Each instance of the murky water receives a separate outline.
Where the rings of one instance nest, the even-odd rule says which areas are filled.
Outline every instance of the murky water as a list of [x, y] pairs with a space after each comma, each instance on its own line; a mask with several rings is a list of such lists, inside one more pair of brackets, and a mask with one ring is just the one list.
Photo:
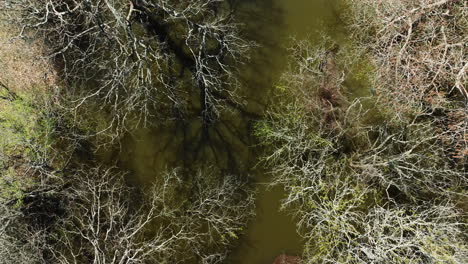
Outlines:
[[[300, 237], [296, 232], [296, 226], [291, 216], [286, 212], [279, 211], [280, 201], [285, 195], [280, 185], [269, 189], [268, 184], [271, 180], [272, 175], [257, 175], [259, 190], [257, 201], [256, 217], [250, 224], [245, 235], [241, 240], [238, 247], [233, 251], [228, 262], [234, 264], [271, 264], [279, 254], [300, 255], [302, 251], [302, 242]], [[287, 63], [287, 48], [293, 39], [307, 39], [312, 42], [319, 41], [324, 34], [340, 42], [346, 35], [343, 24], [338, 18], [339, 7], [339, 1], [333, 0], [275, 0], [270, 3], [276, 11], [276, 17], [270, 17], [272, 24], [259, 28], [269, 32], [264, 34], [274, 34], [270, 41], [274, 42], [274, 47], [268, 47], [266, 56], [275, 58], [272, 72], [271, 83], [266, 84], [271, 88], [277, 80]], [[262, 13], [268, 18], [267, 11]]]
[[244, 236], [240, 238], [237, 246], [230, 255], [228, 263], [237, 264], [271, 264], [275, 257], [281, 254], [299, 255], [302, 250], [301, 238], [296, 233], [294, 220], [285, 212], [279, 212], [280, 201], [284, 195], [281, 187], [267, 188], [271, 175], [263, 173], [261, 168], [252, 169], [257, 163], [258, 151], [255, 140], [252, 136], [252, 126], [255, 121], [261, 118], [275, 83], [279, 80], [282, 71], [287, 64], [287, 48], [293, 37], [302, 39], [307, 38], [313, 41], [318, 41], [323, 33], [339, 40], [345, 35], [342, 24], [338, 18], [337, 0], [240, 0], [238, 6], [238, 20], [245, 24], [246, 36], [260, 45], [253, 53], [249, 62], [241, 66], [240, 72], [242, 87], [239, 91], [244, 104], [242, 108], [232, 107], [207, 129], [203, 128], [201, 121], [197, 117], [171, 121], [156, 128], [138, 130], [124, 138], [118, 159], [121, 166], [133, 171], [131, 180], [138, 184], [149, 184], [162, 171], [169, 168], [180, 167], [188, 167], [201, 163], [218, 167], [228, 172], [251, 177], [258, 186], [257, 216], [249, 225]]

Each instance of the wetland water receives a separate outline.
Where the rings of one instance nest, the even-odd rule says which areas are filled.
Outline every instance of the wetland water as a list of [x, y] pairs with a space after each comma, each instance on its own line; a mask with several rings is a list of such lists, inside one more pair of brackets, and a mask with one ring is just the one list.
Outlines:
[[287, 48], [292, 38], [317, 40], [324, 34], [339, 40], [344, 34], [342, 23], [338, 20], [338, 0], [240, 0], [238, 7], [238, 18], [245, 26], [248, 37], [259, 45], [253, 52], [249, 61], [241, 66], [241, 89], [239, 89], [243, 102], [242, 109], [234, 108], [224, 114], [205, 131], [199, 117], [187, 118], [183, 121], [170, 121], [156, 128], [138, 130], [125, 138], [121, 144], [126, 151], [119, 154], [119, 165], [132, 171], [132, 181], [144, 185], [151, 183], [160, 172], [168, 168], [190, 166], [199, 163], [215, 166], [231, 173], [248, 175], [258, 187], [256, 207], [256, 218], [251, 221], [246, 231], [229, 257], [228, 264], [270, 264], [279, 254], [299, 255], [302, 250], [301, 239], [295, 231], [295, 225], [292, 218], [285, 212], [279, 212], [280, 201], [284, 194], [281, 187], [267, 188], [271, 175], [265, 173], [257, 166], [259, 152], [255, 146], [256, 142], [252, 135], [252, 126], [255, 121], [261, 118], [273, 89], [287, 63]]
[[[273, 60], [270, 65], [266, 64], [261, 66], [271, 70], [266, 74], [271, 74], [269, 81], [263, 84], [267, 87], [262, 89], [272, 89], [287, 64], [287, 49], [292, 39], [308, 39], [313, 42], [319, 40], [323, 34], [339, 41], [345, 36], [344, 27], [338, 16], [339, 8], [339, 1], [333, 0], [277, 0], [272, 2], [276, 15], [265, 19], [271, 19], [270, 23], [266, 23], [263, 28], [259, 26], [261, 31], [265, 30], [274, 35], [264, 39], [273, 43], [268, 43], [270, 48], [264, 56]], [[239, 245], [230, 256], [228, 263], [233, 264], [271, 264], [279, 254], [300, 255], [302, 251], [302, 242], [300, 237], [296, 232], [295, 224], [291, 216], [286, 212], [280, 211], [280, 201], [285, 195], [280, 185], [269, 189], [268, 185], [273, 175], [261, 174], [255, 176], [259, 186], [256, 207], [256, 217], [249, 225], [245, 235], [240, 241]]]

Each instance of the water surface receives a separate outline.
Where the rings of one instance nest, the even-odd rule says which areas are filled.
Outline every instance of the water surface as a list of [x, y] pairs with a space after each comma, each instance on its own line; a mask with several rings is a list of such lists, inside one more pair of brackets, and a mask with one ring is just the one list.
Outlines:
[[324, 34], [336, 39], [344, 38], [343, 26], [338, 17], [338, 0], [239, 0], [237, 8], [237, 19], [244, 24], [245, 37], [256, 42], [258, 46], [251, 55], [250, 61], [240, 66], [240, 75], [241, 87], [238, 91], [242, 101], [242, 107], [231, 107], [220, 116], [219, 120], [205, 127], [197, 116], [167, 122], [157, 127], [140, 129], [126, 136], [121, 143], [123, 151], [118, 153], [119, 165], [131, 171], [131, 181], [137, 184], [148, 185], [164, 170], [177, 167], [187, 168], [201, 164], [217, 167], [226, 172], [249, 178], [255, 184], [258, 191], [256, 207], [256, 218], [252, 220], [229, 257], [228, 263], [237, 264], [269, 264], [280, 254], [300, 255], [302, 250], [302, 240], [296, 232], [294, 220], [288, 213], [279, 211], [280, 201], [284, 195], [281, 186], [267, 188], [273, 176], [265, 173], [257, 159], [261, 151], [256, 147], [258, 143], [252, 135], [252, 128], [255, 121], [261, 119], [273, 93], [274, 88], [287, 64], [287, 48], [293, 39], [308, 39], [313, 42], [318, 41]]
[[[346, 33], [343, 24], [338, 17], [339, 11], [339, 1], [333, 0], [276, 0], [269, 3], [271, 9], [265, 8], [258, 19], [261, 22], [249, 21], [254, 28], [260, 29], [259, 34], [263, 34], [262, 39], [269, 45], [261, 47], [261, 55], [266, 57], [256, 60], [265, 63], [259, 67], [267, 67], [271, 73], [270, 81], [262, 84], [269, 86], [265, 90], [272, 90], [288, 63], [287, 48], [293, 40], [305, 39], [316, 43], [324, 36], [328, 36], [339, 42], [344, 38]], [[238, 246], [231, 254], [228, 263], [233, 264], [271, 264], [279, 254], [300, 255], [302, 251], [302, 239], [296, 232], [296, 226], [292, 217], [288, 212], [280, 211], [280, 203], [285, 194], [281, 186], [269, 187], [272, 175], [259, 172], [256, 176], [258, 187], [258, 194], [256, 208], [256, 217], [249, 225], [245, 235], [241, 239]], [[257, 3], [257, 8], [262, 5], [257, 2], [264, 3], [268, 1], [252, 1]], [[250, 98], [255, 99], [258, 95], [253, 94]], [[267, 12], [275, 12], [274, 17]], [[255, 91], [255, 87], [250, 87], [250, 91]]]

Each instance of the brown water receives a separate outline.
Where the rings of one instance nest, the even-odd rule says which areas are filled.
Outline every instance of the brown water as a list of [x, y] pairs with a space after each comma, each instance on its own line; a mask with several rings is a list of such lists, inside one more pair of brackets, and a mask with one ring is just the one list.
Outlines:
[[[257, 175], [258, 185], [258, 194], [256, 208], [256, 217], [250, 224], [243, 238], [239, 241], [239, 245], [231, 254], [228, 263], [237, 264], [271, 264], [279, 254], [298, 255], [302, 254], [302, 241], [296, 230], [294, 219], [287, 212], [279, 211], [281, 199], [285, 196], [282, 186], [269, 187], [272, 175]], [[285, 50], [290, 44], [293, 39], [307, 39], [313, 42], [319, 41], [324, 35], [331, 37], [339, 42], [346, 36], [343, 23], [339, 20], [338, 14], [339, 10], [339, 1], [333, 0], [276, 0], [271, 2], [277, 15], [272, 19], [270, 25], [263, 25], [260, 30], [265, 30], [274, 35], [271, 40], [275, 43], [274, 48], [270, 46], [265, 55], [273, 59], [274, 63], [270, 86], [276, 82], [287, 64], [287, 54]], [[270, 15], [263, 13], [266, 17]]]
[[256, 210], [256, 218], [252, 220], [227, 261], [233, 264], [269, 264], [280, 254], [300, 255], [302, 250], [301, 238], [297, 235], [294, 221], [287, 213], [279, 211], [280, 201], [284, 195], [282, 187], [266, 188], [273, 175], [263, 173], [261, 168], [252, 169], [258, 162], [257, 158], [259, 154], [255, 140], [252, 136], [252, 124], [261, 117], [269, 101], [274, 85], [278, 80], [287, 63], [287, 48], [293, 37], [300, 39], [308, 39], [313, 42], [319, 40], [323, 34], [338, 40], [345, 36], [342, 24], [338, 18], [338, 0], [240, 0], [238, 7], [238, 18], [245, 26], [247, 37], [257, 42], [259, 46], [252, 54], [250, 61], [241, 67], [241, 80], [243, 87], [240, 91], [245, 106], [241, 109], [234, 108], [222, 115], [218, 121], [210, 125], [209, 130], [203, 130], [201, 121], [197, 117], [168, 122], [156, 128], [142, 129], [126, 136], [122, 142], [122, 151], [118, 156], [120, 165], [132, 171], [132, 181], [145, 185], [151, 183], [160, 172], [172, 167], [186, 167], [201, 163], [218, 167], [226, 171], [251, 177], [258, 187]]

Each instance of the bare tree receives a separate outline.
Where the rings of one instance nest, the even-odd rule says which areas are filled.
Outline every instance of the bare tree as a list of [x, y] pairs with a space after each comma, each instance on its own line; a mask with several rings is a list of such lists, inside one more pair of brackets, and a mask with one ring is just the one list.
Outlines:
[[466, 133], [468, 125], [466, 121], [467, 111], [468, 95], [466, 86], [468, 65], [466, 50], [468, 39], [466, 32], [466, 20], [468, 8], [466, 1], [450, 0], [434, 0], [404, 1], [400, 0], [382, 1], [353, 0], [349, 2], [350, 14], [348, 19], [352, 31], [360, 46], [368, 50], [371, 58], [376, 66], [374, 87], [377, 92], [383, 94], [391, 100], [400, 113], [408, 112], [418, 115], [422, 113], [430, 115], [438, 120], [438, 128], [451, 133], [443, 133], [443, 143], [447, 145], [447, 154], [462, 163], [466, 163], [468, 144], [466, 140]]
[[[238, 176], [226, 175], [211, 168], [205, 172], [201, 170], [187, 177], [176, 170], [161, 176], [154, 186], [144, 191], [129, 187], [125, 182], [124, 173], [115, 168], [85, 168], [84, 161], [73, 150], [81, 143], [58, 121], [53, 130], [39, 122], [34, 122], [30, 112], [36, 110], [14, 94], [5, 89], [5, 98], [0, 99], [20, 107], [5, 113], [12, 114], [15, 120], [4, 119], [0, 124], [5, 137], [0, 140], [0, 249], [1, 263], [149, 263], [180, 263], [187, 261], [202, 263], [221, 263], [225, 258], [232, 244], [242, 232], [244, 226], [253, 213], [254, 199], [251, 187]], [[54, 148], [63, 150], [58, 157], [51, 153], [50, 133], [55, 135], [60, 133], [60, 141], [66, 147]], [[50, 120], [40, 119], [45, 122]]]
[[176, 1], [172, 0], [130, 1], [119, 0], [67, 1], [5, 1], [9, 11], [14, 10], [25, 32], [34, 32], [45, 39], [50, 50], [49, 57], [56, 60], [71, 87], [76, 87], [63, 93], [72, 95], [71, 105], [80, 115], [91, 108], [104, 109], [110, 114], [102, 128], [116, 127], [122, 130], [143, 123], [149, 122], [156, 113], [166, 113], [162, 117], [173, 116], [184, 116], [188, 110], [196, 110], [207, 124], [218, 115], [224, 100], [235, 101], [235, 74], [232, 66], [243, 58], [251, 44], [240, 37], [239, 24], [234, 22], [230, 1], [216, 0]]
[[[136, 189], [131, 189], [125, 185], [123, 175], [114, 169], [92, 168], [78, 172], [79, 176], [65, 193], [68, 197], [67, 216], [57, 223], [54, 238], [55, 242], [50, 247], [50, 252], [57, 263], [148, 263], [148, 261], [158, 263], [186, 263], [183, 261], [194, 261], [198, 263], [218, 263], [224, 259], [231, 243], [241, 231], [243, 226], [252, 214], [253, 198], [251, 193], [242, 196], [244, 185], [229, 177], [219, 183], [213, 182], [213, 178], [206, 174], [197, 174], [193, 191], [176, 171], [166, 174], [161, 182], [148, 190], [147, 194], [135, 195]], [[180, 191], [186, 188], [187, 194]]]
[[254, 216], [255, 194], [251, 186], [249, 186], [245, 180], [241, 180], [238, 176], [221, 174], [215, 170], [214, 173], [202, 170], [196, 174], [193, 181], [192, 190], [187, 192], [185, 208], [187, 217], [186, 224], [188, 228], [197, 234], [197, 239], [192, 241], [185, 250], [194, 253], [196, 257], [192, 262], [211, 264], [218, 263], [224, 263], [229, 252], [234, 242], [238, 239], [245, 229], [247, 222]]
[[[463, 231], [466, 227], [461, 214], [451, 205], [436, 205], [430, 204], [423, 206], [387, 206], [383, 207], [377, 206], [363, 210], [365, 201], [361, 195], [366, 192], [349, 193], [350, 189], [345, 186], [326, 186], [329, 190], [321, 189], [321, 200], [307, 200], [313, 205], [303, 217], [299, 227], [310, 230], [304, 234], [308, 242], [305, 252], [306, 259], [312, 263], [424, 263], [465, 263], [467, 249], [466, 238]], [[332, 187], [340, 187], [345, 189], [336, 189]]]
[[157, 193], [150, 199], [149, 204], [132, 207], [128, 189], [124, 184], [120, 174], [114, 172], [110, 169], [103, 169], [97, 168], [80, 172], [80, 182], [73, 185], [70, 189], [68, 215], [59, 226], [59, 232], [56, 237], [58, 246], [50, 250], [58, 263], [143, 263], [147, 260], [163, 254], [169, 255], [174, 253], [173, 245], [177, 239], [183, 238], [188, 235], [182, 230], [171, 226], [164, 227], [153, 235], [145, 237], [146, 232], [155, 219], [164, 215], [169, 215], [174, 212], [160, 204], [157, 196], [162, 194]]
[[[292, 213], [297, 220], [298, 231], [306, 240], [303, 258], [311, 263], [401, 263], [407, 261], [411, 263], [427, 263], [445, 261], [449, 263], [464, 263], [467, 247], [464, 232], [466, 225], [464, 218], [465, 214], [448, 201], [462, 201], [466, 199], [467, 173], [454, 167], [442, 153], [436, 135], [427, 133], [431, 126], [413, 124], [408, 127], [398, 127], [391, 129], [384, 125], [358, 129], [361, 133], [354, 134], [354, 128], [341, 123], [342, 133], [329, 137], [326, 132], [308, 128], [310, 116], [285, 122], [289, 118], [304, 115], [304, 112], [291, 112], [268, 124], [270, 132], [262, 135], [273, 151], [265, 158], [277, 176], [275, 183], [284, 186], [288, 195], [282, 202], [282, 207]], [[344, 155], [344, 144], [354, 144], [348, 141], [351, 133], [355, 144], [359, 144], [360, 148]], [[381, 137], [376, 140], [368, 136], [381, 132]], [[366, 139], [369, 143], [365, 149], [362, 144]]]
[[12, 263], [16, 264], [31, 263], [44, 263], [43, 254], [45, 237], [43, 233], [32, 231], [24, 220], [23, 215], [20, 209], [13, 207], [4, 199], [0, 196], [0, 263]]
[[282, 208], [290, 210], [297, 220], [298, 232], [306, 239], [304, 259], [311, 263], [430, 263], [438, 262], [464, 263], [467, 247], [464, 233], [466, 212], [454, 206], [466, 198], [468, 175], [463, 167], [446, 155], [447, 146], [441, 143], [443, 137], [452, 131], [437, 131], [438, 122], [423, 112], [416, 116], [405, 109], [396, 109], [395, 105], [405, 105], [414, 110], [412, 101], [400, 102], [400, 97], [392, 97], [388, 86], [381, 86], [379, 92], [370, 97], [349, 100], [343, 82], [353, 74], [351, 56], [343, 53], [361, 51], [362, 49], [342, 45], [338, 48], [331, 42], [316, 46], [306, 42], [299, 42], [292, 48], [291, 65], [278, 86], [278, 92], [283, 100], [271, 108], [267, 120], [257, 123], [256, 134], [267, 148], [267, 152], [263, 159], [271, 168], [276, 177], [274, 184], [281, 184], [288, 193], [282, 204]]

